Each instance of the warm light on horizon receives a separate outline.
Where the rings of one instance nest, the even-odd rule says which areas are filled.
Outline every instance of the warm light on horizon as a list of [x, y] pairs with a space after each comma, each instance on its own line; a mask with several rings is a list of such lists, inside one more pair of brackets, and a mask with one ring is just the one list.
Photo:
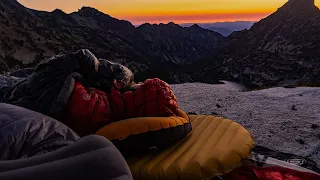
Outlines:
[[[114, 17], [131, 21], [133, 24], [152, 23], [165, 23], [169, 22], [182, 23], [199, 23], [210, 22], [233, 21], [257, 21], [267, 16], [275, 11], [284, 4], [287, 0], [209, 0], [129, 0], [110, 0], [106, 1], [102, 0], [67, 0], [69, 1], [61, 0], [49, 1], [37, 0], [17, 0], [28, 8], [40, 10], [51, 11], [57, 8], [69, 13], [76, 11], [83, 6], [88, 6], [96, 8], [101, 11]], [[316, 4], [319, 8], [320, 0], [315, 0]]]

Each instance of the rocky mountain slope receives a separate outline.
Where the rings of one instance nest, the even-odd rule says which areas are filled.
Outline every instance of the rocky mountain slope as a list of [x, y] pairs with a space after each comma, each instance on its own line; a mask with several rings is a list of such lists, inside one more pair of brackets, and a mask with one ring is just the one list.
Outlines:
[[108, 59], [120, 62], [130, 67], [133, 71], [137, 72], [137, 80], [141, 80], [156, 75], [170, 82], [181, 82], [192, 81], [192, 77], [180, 71], [181, 66], [189, 64], [213, 53], [218, 44], [225, 38], [221, 35], [212, 31], [203, 29], [195, 25], [188, 28], [181, 27], [173, 23], [156, 25], [145, 24], [136, 28], [130, 22], [116, 19], [97, 10], [89, 7], [83, 7], [79, 11], [69, 14], [57, 9], [52, 12], [48, 12], [38, 11], [26, 8], [20, 4], [15, 0], [0, 0], [0, 58], [1, 62], [0, 69], [3, 72], [11, 69], [17, 66], [22, 67], [34, 65], [44, 58], [52, 55], [74, 51], [81, 48], [87, 48], [99, 57]]
[[219, 49], [217, 55], [211, 60], [206, 62], [202, 67], [207, 69], [204, 74], [209, 74], [214, 70], [219, 69], [224, 79], [251, 84], [259, 86], [269, 86], [280, 85], [290, 83], [294, 83], [315, 82], [320, 80], [320, 11], [315, 5], [313, 0], [289, 0], [285, 5], [280, 8], [273, 14], [253, 25], [250, 30], [245, 30], [240, 32], [236, 32], [229, 36], [225, 42]]

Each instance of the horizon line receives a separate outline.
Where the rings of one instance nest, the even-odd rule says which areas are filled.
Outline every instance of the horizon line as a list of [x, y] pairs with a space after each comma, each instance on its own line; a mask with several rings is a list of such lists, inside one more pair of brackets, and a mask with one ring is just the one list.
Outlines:
[[[68, 12], [67, 12], [60, 8], [56, 8], [52, 10], [44, 10], [32, 8], [30, 8], [21, 3], [17, 0], [17, 4], [18, 3], [25, 8], [28, 9], [36, 11], [43, 12], [51, 13], [57, 10], [59, 10], [68, 15], [70, 15], [79, 11], [83, 8], [89, 8], [94, 9], [104, 14], [117, 19], [130, 22], [133, 26], [137, 26], [148, 23], [151, 24], [166, 24], [172, 22], [176, 24], [202, 24], [209, 23], [213, 24], [214, 23], [235, 22], [255, 22], [259, 21], [265, 17], [262, 17], [257, 20], [258, 19], [252, 20], [249, 19], [251, 18], [245, 19], [246, 18], [241, 19], [231, 18], [225, 17], [226, 20], [221, 20], [220, 22], [221, 17], [216, 17], [216, 20], [210, 20], [203, 18], [203, 20], [199, 19], [197, 20], [195, 15], [195, 19], [191, 19], [186, 16], [188, 15], [184, 16], [188, 19], [182, 20], [184, 19], [178, 19], [172, 18], [172, 20], [165, 19], [155, 20], [146, 20], [149, 18], [146, 18], [145, 22], [144, 20], [140, 21], [138, 17], [137, 20], [133, 20], [133, 15], [132, 18], [128, 17], [122, 17], [111, 15], [96, 7], [83, 5], [75, 10]], [[227, 14], [215, 14], [216, 16], [223, 15], [229, 15]], [[154, 15], [153, 16], [149, 16], [149, 17], [154, 18], [158, 16]], [[235, 14], [228, 14], [231, 15], [237, 15]], [[170, 17], [169, 15], [166, 17]], [[180, 16], [181, 18], [181, 15], [177, 15]]]
[[[196, 25], [203, 24], [209, 24], [226, 23], [231, 23], [242, 22], [246, 22], [250, 23], [248, 22], [255, 23], [260, 21], [254, 21], [246, 20], [248, 21], [242, 20], [236, 20], [234, 21], [218, 21], [212, 22], [214, 21], [202, 22], [197, 22], [193, 23], [193, 22], [175, 23], [174, 21], [169, 21], [165, 23], [160, 22], [158, 23], [152, 23], [146, 22], [138, 24], [133, 24], [133, 23], [129, 21], [133, 26], [140, 26], [144, 24], [158, 25], [162, 24], [166, 24], [166, 25], [170, 23], [173, 23], [178, 25], [182, 25], [186, 24], [191, 25], [189, 24], [193, 25], [198, 24]], [[121, 20], [120, 18], [119, 20]]]

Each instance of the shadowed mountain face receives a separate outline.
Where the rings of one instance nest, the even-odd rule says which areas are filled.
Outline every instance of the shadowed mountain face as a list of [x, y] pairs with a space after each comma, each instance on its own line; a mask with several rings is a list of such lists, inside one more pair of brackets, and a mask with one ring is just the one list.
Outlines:
[[219, 69], [224, 79], [232, 80], [260, 86], [264, 86], [279, 85], [288, 83], [311, 82], [318, 81], [320, 77], [320, 11], [315, 5], [313, 0], [289, 0], [285, 5], [278, 9], [275, 13], [253, 25], [250, 30], [246, 30], [239, 32], [235, 32], [229, 36], [219, 49], [214, 61], [206, 62], [204, 67], [206, 68], [205, 74], [209, 74], [214, 69]]
[[190, 76], [180, 71], [179, 67], [189, 64], [209, 55], [214, 53], [214, 50], [224, 38], [220, 34], [194, 26], [187, 28], [183, 28], [173, 23], [156, 25], [145, 24], [136, 28], [130, 22], [116, 19], [97, 10], [89, 7], [83, 7], [79, 11], [69, 14], [57, 9], [52, 12], [35, 11], [24, 7], [15, 0], [0, 0], [0, 7], [0, 44], [1, 72], [14, 68], [17, 64], [20, 67], [34, 65], [44, 58], [52, 55], [74, 51], [83, 48], [87, 48], [100, 58], [104, 58], [120, 62], [128, 66], [136, 73], [137, 80], [142, 80], [146, 78], [158, 76], [171, 83], [177, 83], [181, 82], [192, 81]]

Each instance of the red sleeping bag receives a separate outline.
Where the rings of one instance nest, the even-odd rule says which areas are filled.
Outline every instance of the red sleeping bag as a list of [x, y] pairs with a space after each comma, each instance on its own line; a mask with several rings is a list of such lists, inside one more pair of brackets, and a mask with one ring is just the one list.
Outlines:
[[110, 113], [111, 109], [107, 95], [103, 92], [93, 88], [86, 89], [81, 83], [77, 82], [76, 81], [75, 86], [69, 101], [64, 118], [63, 122], [81, 136], [83, 136], [91, 134], [95, 131], [102, 127], [106, 124], [110, 123]]
[[111, 93], [111, 103], [113, 107], [112, 112], [112, 117], [115, 121], [125, 119], [137, 117], [164, 117], [173, 116], [177, 114], [178, 110], [178, 105], [177, 100], [170, 86], [165, 82], [159, 79], [148, 79], [134, 91], [130, 91], [123, 93], [121, 93], [114, 88], [112, 88]]
[[167, 117], [176, 115], [178, 111], [178, 104], [173, 92], [173, 91], [169, 85], [160, 79], [148, 79], [134, 91], [130, 91], [122, 93], [117, 90], [113, 87], [109, 95], [102, 91], [92, 88], [86, 89], [81, 83], [77, 82], [76, 83], [67, 108], [63, 121], [66, 124], [82, 137], [89, 134], [93, 134], [102, 127], [113, 122], [130, 118], [139, 117]]
[[225, 178], [225, 179], [240, 180], [320, 180], [320, 175], [315, 174], [306, 172], [302, 172], [295, 170], [282, 167], [265, 167], [247, 166], [243, 166], [228, 174]]

